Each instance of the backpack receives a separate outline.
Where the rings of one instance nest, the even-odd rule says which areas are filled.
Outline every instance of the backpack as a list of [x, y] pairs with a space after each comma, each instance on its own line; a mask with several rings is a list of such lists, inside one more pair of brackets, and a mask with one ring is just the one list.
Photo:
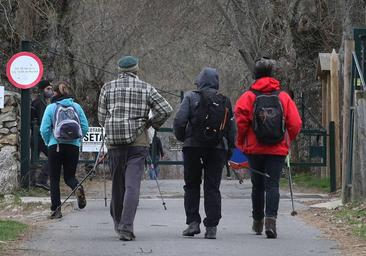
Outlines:
[[284, 137], [285, 131], [285, 126], [283, 114], [283, 108], [281, 102], [279, 98], [280, 90], [273, 91], [267, 94], [265, 94], [253, 89], [250, 90], [257, 96], [254, 103], [253, 114], [252, 128], [255, 134], [258, 141], [263, 144], [267, 144], [271, 145], [276, 144], [282, 141]]
[[197, 108], [195, 113], [196, 121], [192, 126], [193, 137], [198, 141], [206, 146], [215, 146], [220, 143], [226, 131], [229, 114], [228, 98], [221, 94], [216, 91], [209, 90], [194, 91], [200, 94], [200, 101]]
[[59, 103], [56, 103], [56, 108], [53, 119], [53, 135], [57, 141], [71, 141], [77, 139], [82, 138], [82, 132], [80, 123], [80, 119], [77, 112], [73, 106], [65, 106]]

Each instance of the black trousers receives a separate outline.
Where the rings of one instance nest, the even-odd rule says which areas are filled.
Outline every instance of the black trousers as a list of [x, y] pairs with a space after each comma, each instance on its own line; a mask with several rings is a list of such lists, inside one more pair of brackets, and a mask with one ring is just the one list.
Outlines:
[[54, 211], [61, 204], [60, 195], [60, 183], [61, 169], [63, 169], [64, 179], [65, 183], [73, 190], [79, 183], [75, 176], [77, 166], [79, 158], [79, 147], [74, 145], [66, 144], [59, 144], [59, 152], [57, 152], [57, 145], [53, 145], [48, 148], [48, 158], [50, 169], [50, 182], [51, 204], [51, 211]]
[[212, 227], [217, 226], [221, 217], [221, 195], [219, 190], [221, 181], [222, 171], [225, 164], [227, 152], [219, 149], [206, 148], [186, 147], [183, 148], [184, 170], [184, 178], [185, 184], [184, 189], [185, 193], [184, 196], [184, 204], [186, 215], [186, 224], [189, 224], [194, 221], [201, 223], [201, 218], [199, 213], [200, 197], [200, 187], [202, 180], [202, 170], [203, 172], [203, 176], [204, 184], [203, 188], [204, 192], [204, 206], [206, 217], [203, 222], [206, 227]]
[[[37, 178], [37, 182], [43, 184], [47, 184], [49, 175], [49, 167], [48, 158], [45, 163], [43, 165], [41, 171], [38, 176]], [[42, 138], [39, 143], [39, 154], [41, 151], [44, 155], [48, 157], [48, 149], [43, 140]]]
[[[45, 160], [47, 161], [43, 164], [41, 169], [37, 176], [36, 173], [36, 169], [33, 169], [31, 173], [31, 180], [32, 184], [38, 183], [42, 184], [46, 184], [48, 183], [49, 171], [49, 166], [48, 159]], [[39, 138], [38, 145], [38, 149], [37, 153], [39, 158], [40, 153], [42, 153], [46, 156], [48, 157], [48, 149], [44, 142], [42, 138]], [[32, 151], [36, 149], [34, 149], [33, 137], [32, 140], [31, 147]]]
[[279, 191], [279, 181], [283, 166], [284, 166], [285, 156], [269, 155], [248, 155], [248, 158], [250, 167], [259, 171], [267, 173], [271, 178], [268, 178], [253, 172], [251, 173], [252, 191], [252, 209], [253, 219], [260, 220], [264, 218], [264, 216], [269, 217], [277, 217], [280, 196]]

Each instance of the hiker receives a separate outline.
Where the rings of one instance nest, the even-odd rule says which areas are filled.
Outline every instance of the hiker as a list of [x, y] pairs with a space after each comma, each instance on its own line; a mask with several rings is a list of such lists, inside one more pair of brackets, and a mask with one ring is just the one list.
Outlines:
[[279, 182], [282, 169], [284, 165], [285, 158], [289, 151], [289, 147], [300, 131], [302, 122], [296, 106], [294, 102], [287, 93], [281, 90], [280, 82], [272, 77], [275, 61], [264, 57], [256, 61], [254, 71], [255, 82], [251, 85], [250, 89], [240, 96], [235, 106], [234, 112], [237, 125], [237, 131], [236, 144], [239, 149], [247, 155], [249, 162], [249, 167], [268, 174], [271, 178], [267, 178], [262, 175], [252, 172], [251, 174], [252, 190], [252, 212], [253, 222], [252, 229], [258, 235], [262, 234], [264, 224], [267, 238], [277, 238], [276, 221], [278, 212], [279, 200]]
[[184, 204], [186, 216], [186, 223], [188, 226], [182, 233], [183, 236], [193, 236], [200, 233], [200, 228], [201, 218], [199, 213], [201, 177], [203, 170], [204, 187], [204, 202], [206, 217], [203, 221], [204, 226], [206, 227], [205, 238], [210, 239], [215, 239], [218, 225], [221, 217], [221, 202], [220, 185], [223, 168], [229, 156], [228, 155], [234, 147], [235, 127], [230, 99], [219, 93], [219, 76], [217, 70], [213, 68], [204, 68], [198, 76], [195, 83], [197, 90], [190, 91], [186, 93], [178, 111], [175, 117], [173, 127], [175, 135], [178, 140], [183, 142], [184, 177], [185, 184], [184, 187]]
[[[67, 185], [73, 190], [80, 184], [75, 176], [77, 166], [79, 158], [79, 149], [82, 137], [86, 135], [88, 131], [88, 122], [84, 112], [80, 105], [72, 99], [70, 86], [65, 82], [59, 82], [54, 88], [54, 95], [51, 101], [51, 104], [47, 106], [42, 121], [40, 129], [41, 135], [45, 143], [48, 147], [48, 157], [50, 169], [51, 214], [49, 218], [54, 219], [63, 217], [59, 206], [61, 205], [60, 194], [60, 182], [61, 168], [63, 168], [64, 180]], [[81, 184], [76, 191], [78, 206], [81, 209], [85, 208], [86, 202], [84, 190]]]
[[[40, 131], [35, 131], [33, 126], [34, 124], [40, 127], [43, 115], [45, 110], [47, 106], [50, 102], [53, 95], [53, 90], [52, 86], [48, 80], [41, 80], [37, 85], [38, 90], [38, 94], [36, 98], [32, 101], [31, 106], [31, 119], [32, 127], [31, 132], [32, 130], [31, 147], [32, 151], [36, 151], [38, 158], [41, 152], [47, 157], [48, 157], [48, 150], [41, 136], [38, 134], [38, 145], [37, 150], [35, 149], [34, 140], [35, 133]], [[34, 177], [34, 186], [42, 188], [46, 190], [49, 190], [48, 180], [49, 176], [49, 168], [48, 159], [43, 164], [40, 172], [37, 177]]]
[[[160, 169], [158, 162], [160, 159], [164, 157], [164, 153], [162, 143], [159, 137], [154, 135], [152, 143], [150, 145], [149, 149], [150, 161], [154, 162], [153, 166], [154, 167], [149, 169], [149, 176], [151, 180], [157, 179], [159, 175]], [[153, 153], [153, 146], [155, 151]]]
[[[173, 111], [171, 106], [157, 91], [153, 86], [139, 79], [137, 75], [139, 69], [138, 60], [135, 56], [124, 56], [118, 62], [119, 69], [121, 73], [117, 79], [104, 84], [100, 92], [98, 110], [98, 118], [99, 122], [106, 132], [109, 160], [108, 162], [112, 178], [112, 192], [110, 208], [110, 213], [114, 222], [114, 228], [120, 240], [127, 241], [135, 240], [134, 228], [133, 225], [139, 198], [141, 179], [143, 174], [145, 161], [148, 155], [149, 140], [147, 130], [150, 127], [157, 129], [166, 121]], [[149, 119], [149, 112], [151, 110], [153, 115]]]

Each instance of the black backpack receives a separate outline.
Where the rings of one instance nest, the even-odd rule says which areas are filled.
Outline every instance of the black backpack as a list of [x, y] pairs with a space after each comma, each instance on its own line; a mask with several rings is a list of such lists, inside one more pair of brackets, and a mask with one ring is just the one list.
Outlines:
[[198, 141], [206, 146], [216, 146], [222, 139], [226, 131], [228, 121], [229, 117], [229, 101], [227, 97], [221, 94], [214, 90], [201, 90], [199, 91], [194, 91], [200, 94], [200, 101], [196, 110], [195, 114], [196, 120], [195, 124], [192, 125], [193, 137]]
[[273, 91], [269, 93], [263, 93], [253, 89], [249, 89], [257, 96], [254, 103], [252, 127], [258, 141], [263, 144], [270, 144], [268, 145], [276, 144], [282, 141], [284, 137], [285, 131], [285, 126], [283, 114], [283, 108], [281, 102], [279, 98], [280, 90]]

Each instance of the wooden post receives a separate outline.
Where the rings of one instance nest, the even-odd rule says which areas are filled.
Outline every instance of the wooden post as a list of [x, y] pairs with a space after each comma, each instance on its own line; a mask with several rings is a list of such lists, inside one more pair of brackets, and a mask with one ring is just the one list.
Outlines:
[[344, 85], [343, 96], [343, 125], [342, 148], [342, 200], [344, 204], [350, 201], [350, 191], [347, 187], [347, 174], [348, 162], [350, 161], [349, 156], [349, 138], [350, 104], [350, 97], [351, 85], [350, 85], [352, 66], [352, 52], [354, 49], [354, 40], [344, 40], [344, 57], [343, 80]]
[[353, 161], [352, 184], [352, 201], [365, 201], [366, 193], [366, 165], [365, 161], [366, 153], [366, 98], [366, 92], [360, 91], [355, 91], [355, 119], [354, 134]]
[[[328, 125], [331, 120], [332, 122], [331, 115], [331, 83], [330, 74], [327, 74], [326, 87], [327, 98], [326, 103], [326, 121], [327, 125], [325, 127], [327, 128], [328, 134], [329, 132]], [[330, 154], [329, 147], [327, 147], [327, 159], [326, 176], [324, 177], [329, 177], [330, 175], [330, 167], [329, 169], [330, 157], [329, 159]], [[329, 146], [329, 136], [327, 136], [327, 143]]]
[[[326, 130], [328, 126], [327, 121], [327, 80], [325, 76], [323, 75], [321, 76], [322, 94], [322, 125]], [[320, 168], [321, 172], [321, 178], [323, 178], [327, 177], [327, 167], [322, 167]]]
[[[331, 87], [330, 82], [331, 84], [330, 73], [330, 53], [319, 53], [319, 56], [317, 70], [317, 76], [321, 81], [321, 86], [322, 108], [322, 127], [328, 131], [329, 125], [330, 120], [331, 122]], [[329, 165], [329, 147], [326, 147], [327, 150], [326, 155], [327, 159], [325, 159], [328, 164], [324, 167], [320, 167], [320, 176], [323, 178], [329, 177], [330, 170]], [[327, 138], [326, 144], [329, 145], [329, 138]]]
[[334, 121], [335, 125], [335, 145], [336, 165], [335, 163], [336, 171], [336, 180], [337, 188], [341, 188], [341, 181], [342, 177], [341, 172], [340, 149], [340, 115], [339, 92], [339, 58], [337, 54], [333, 48], [330, 60], [330, 90], [331, 88], [330, 97], [331, 104], [330, 102], [331, 112], [330, 121]]

